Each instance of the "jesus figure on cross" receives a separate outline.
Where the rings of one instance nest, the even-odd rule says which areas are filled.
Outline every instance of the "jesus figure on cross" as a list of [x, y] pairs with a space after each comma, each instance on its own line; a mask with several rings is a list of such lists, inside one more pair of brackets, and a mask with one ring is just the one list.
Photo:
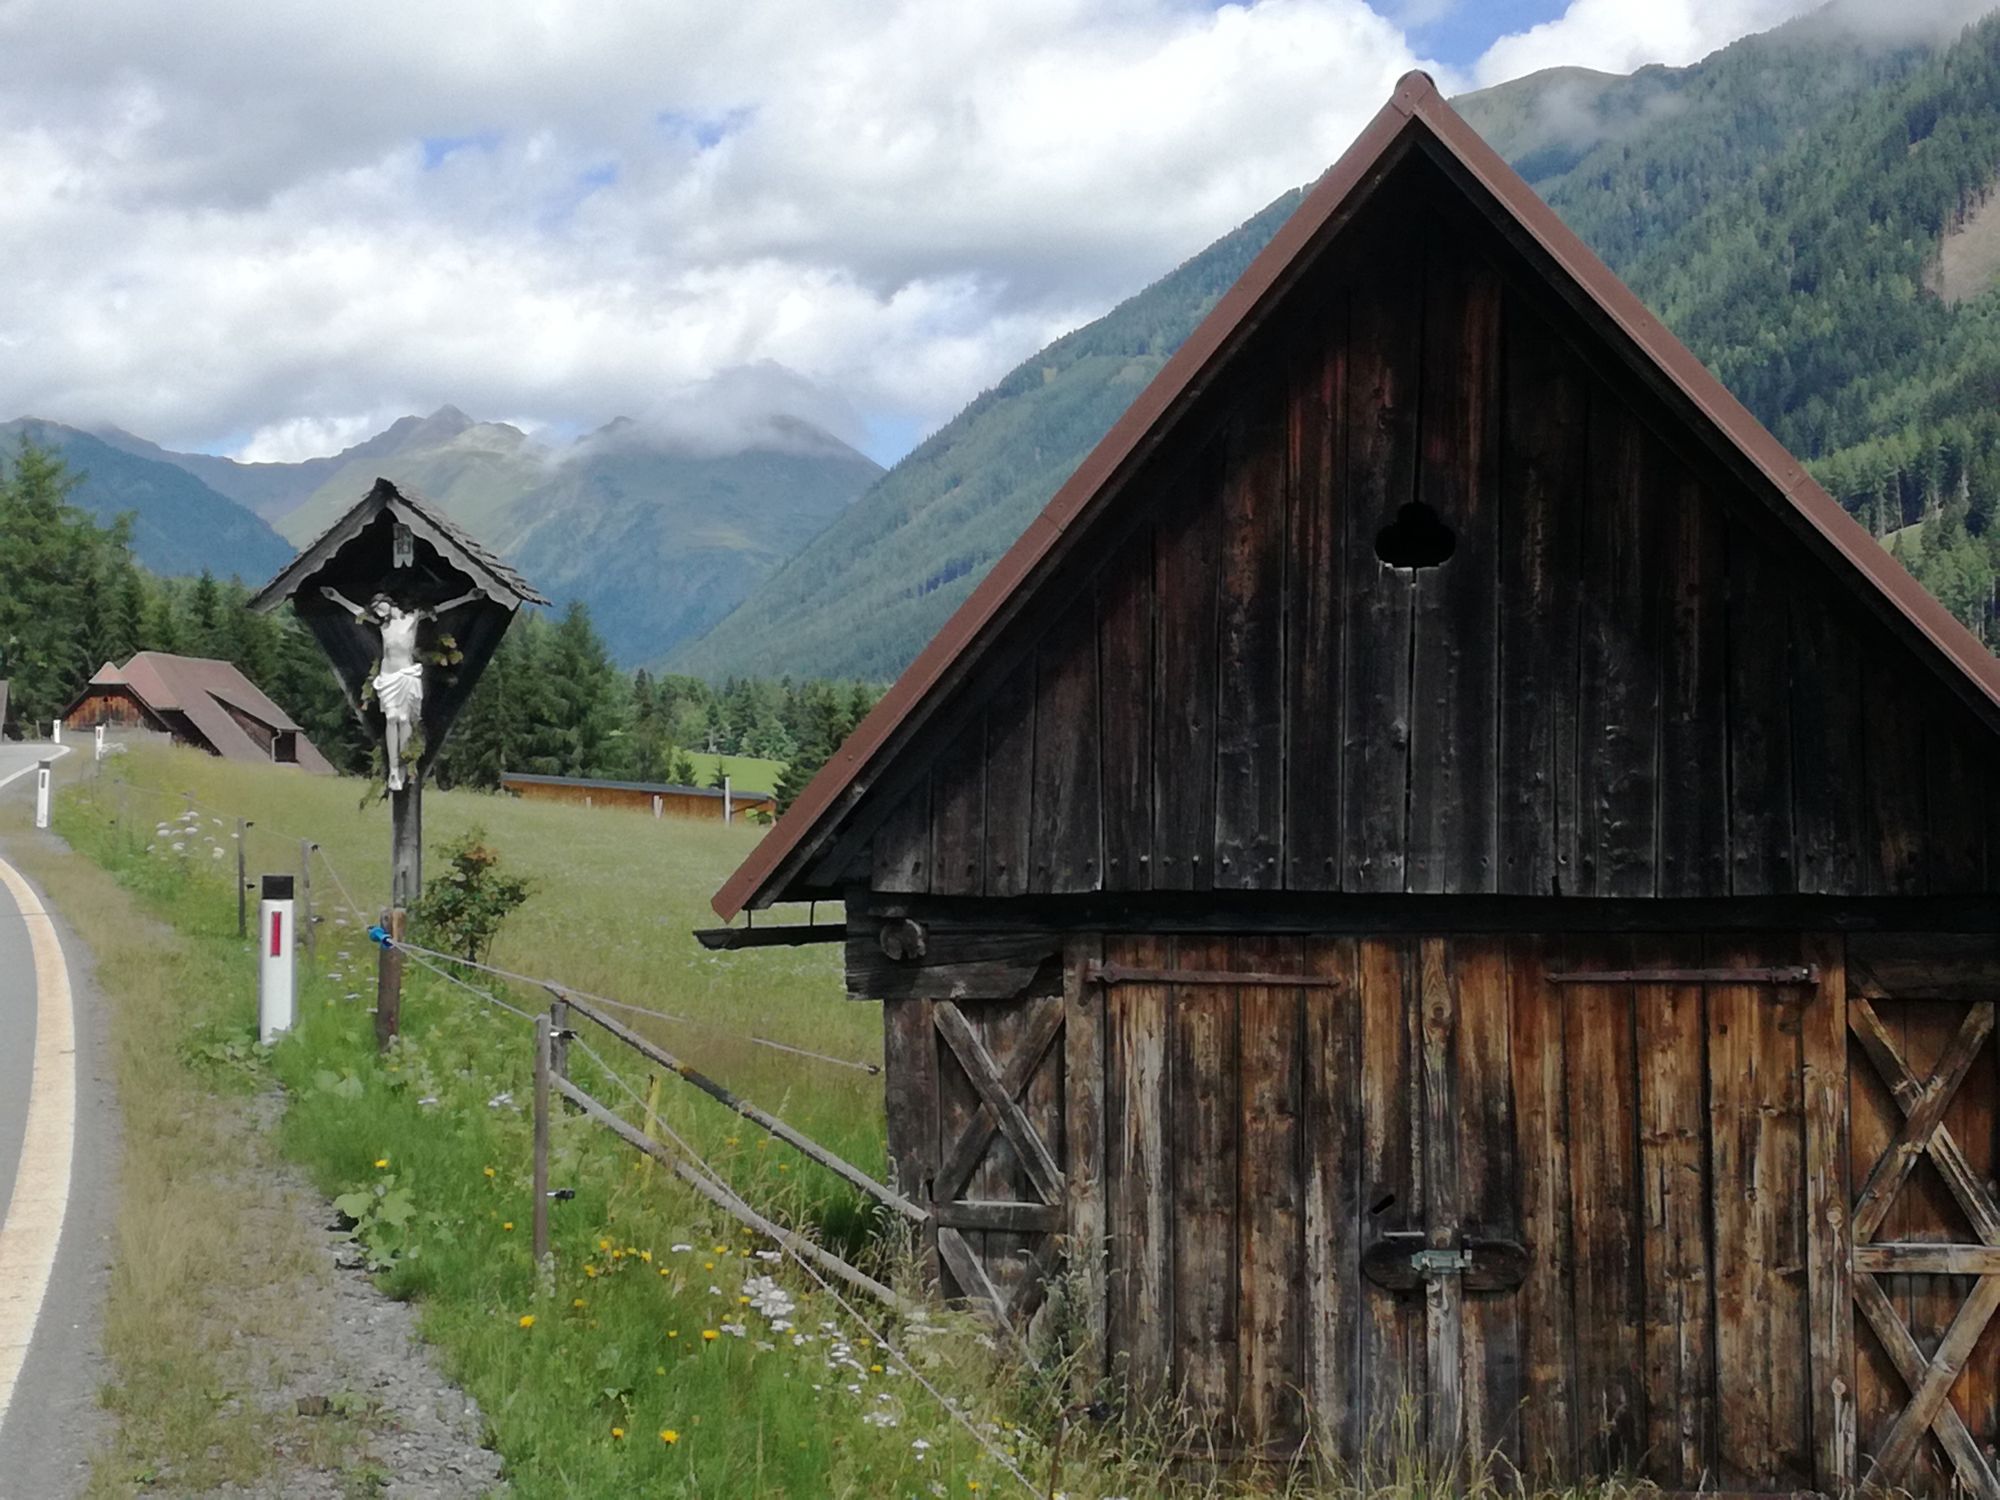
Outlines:
[[364, 610], [328, 586], [322, 586], [321, 594], [351, 614], [356, 621], [379, 631], [382, 649], [372, 685], [385, 721], [385, 747], [388, 789], [396, 792], [405, 786], [404, 756], [420, 721], [423, 697], [423, 666], [418, 654], [419, 626], [481, 596], [476, 589], [440, 605], [405, 609], [384, 593], [377, 593]]

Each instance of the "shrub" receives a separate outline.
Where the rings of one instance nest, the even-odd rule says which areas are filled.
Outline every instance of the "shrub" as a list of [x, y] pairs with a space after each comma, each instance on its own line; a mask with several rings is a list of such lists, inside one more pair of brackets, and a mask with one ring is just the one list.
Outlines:
[[531, 895], [533, 886], [525, 879], [500, 873], [501, 854], [486, 842], [485, 829], [475, 827], [445, 847], [447, 869], [429, 880], [412, 914], [420, 931], [436, 946], [476, 962], [487, 949], [505, 918]]

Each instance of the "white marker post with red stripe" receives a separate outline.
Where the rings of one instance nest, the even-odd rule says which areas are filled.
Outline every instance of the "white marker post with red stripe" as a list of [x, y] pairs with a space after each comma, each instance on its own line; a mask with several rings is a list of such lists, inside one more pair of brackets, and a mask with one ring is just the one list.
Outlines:
[[294, 875], [263, 875], [262, 880], [258, 933], [260, 960], [259, 1041], [269, 1046], [278, 1035], [293, 1029], [295, 1009], [295, 922]]

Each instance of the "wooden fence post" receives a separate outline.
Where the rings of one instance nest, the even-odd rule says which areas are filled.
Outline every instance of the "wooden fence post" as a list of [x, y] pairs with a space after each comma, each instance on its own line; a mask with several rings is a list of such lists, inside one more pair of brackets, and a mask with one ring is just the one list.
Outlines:
[[378, 1050], [385, 1051], [399, 1034], [403, 965], [403, 957], [400, 945], [405, 931], [405, 912], [399, 907], [384, 914], [383, 923], [389, 935], [390, 944], [380, 950], [378, 965], [378, 985], [375, 1027]]
[[298, 930], [304, 941], [309, 972], [316, 973], [316, 919], [313, 906], [311, 864], [313, 851], [318, 846], [309, 840], [300, 840], [300, 874], [298, 888]]
[[247, 936], [247, 893], [248, 889], [246, 843], [247, 821], [239, 817], [236, 821], [236, 874], [239, 938]]
[[552, 1029], [549, 1017], [538, 1014], [536, 1018], [533, 1099], [533, 1154], [532, 1257], [538, 1279], [547, 1281], [552, 1271], [548, 1216], [548, 1179]]
[[553, 999], [550, 1008], [551, 1044], [551, 1065], [554, 1075], [569, 1079], [569, 1038], [573, 1030], [571, 1006], [562, 992], [552, 990]]

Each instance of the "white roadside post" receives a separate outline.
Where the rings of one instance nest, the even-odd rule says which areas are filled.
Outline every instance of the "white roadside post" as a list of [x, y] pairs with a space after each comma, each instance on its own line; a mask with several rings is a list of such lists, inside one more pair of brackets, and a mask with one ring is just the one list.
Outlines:
[[94, 759], [101, 762], [105, 754], [105, 726], [101, 723], [94, 727]]
[[723, 821], [727, 824], [732, 821], [732, 804], [731, 779], [726, 774], [723, 779]]
[[293, 1029], [295, 1005], [295, 876], [263, 875], [259, 917], [260, 984], [259, 995], [259, 1041], [268, 1046], [280, 1034]]
[[62, 744], [62, 721], [59, 717], [52, 720], [52, 743], [58, 745]]
[[35, 828], [47, 829], [49, 825], [52, 767], [52, 760], [45, 759], [38, 762], [36, 777], [36, 797]]

